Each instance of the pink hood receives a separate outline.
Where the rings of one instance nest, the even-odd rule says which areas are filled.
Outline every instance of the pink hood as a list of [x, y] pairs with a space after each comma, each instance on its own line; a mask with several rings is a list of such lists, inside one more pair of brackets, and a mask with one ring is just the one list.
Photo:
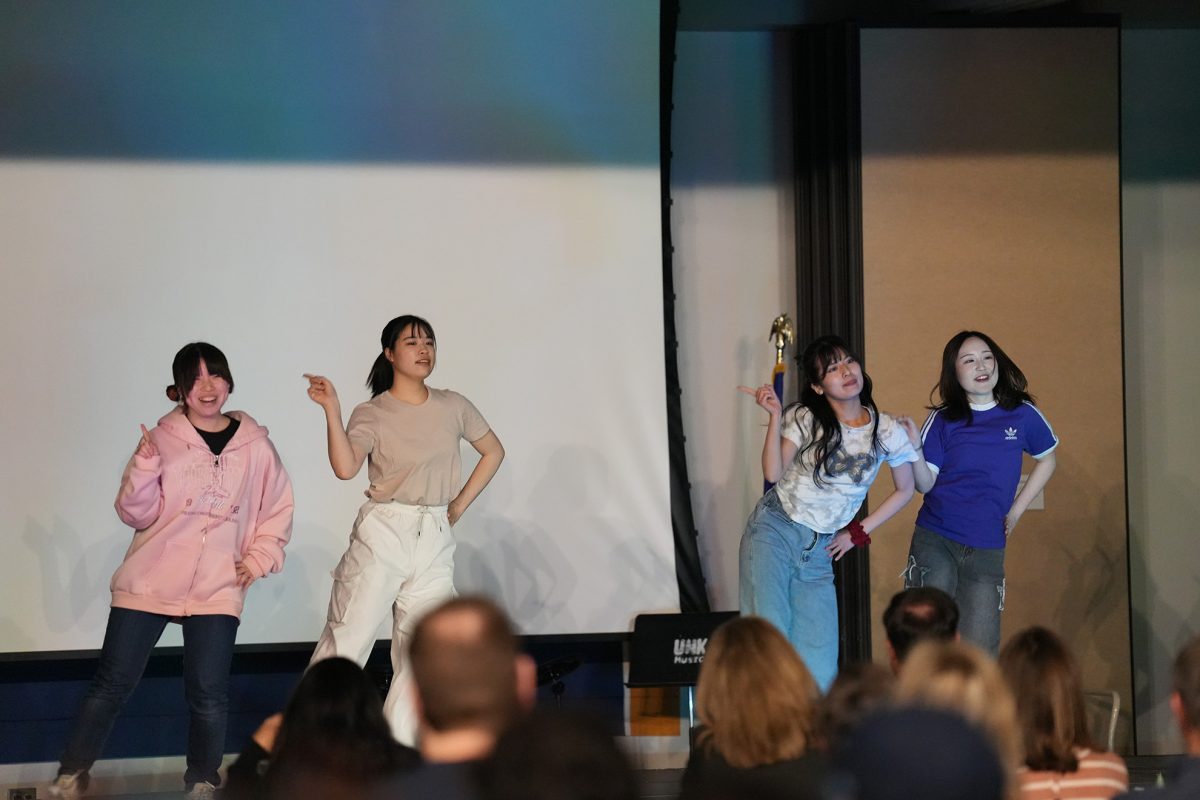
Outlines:
[[219, 457], [215, 457], [179, 407], [161, 418], [149, 435], [160, 454], [152, 457], [133, 456], [126, 467], [115, 504], [119, 518], [137, 530], [123, 562], [112, 578], [113, 606], [175, 616], [217, 614], [240, 616], [245, 592], [236, 585], [235, 563], [242, 561], [257, 578], [281, 570], [292, 524], [293, 496], [289, 478], [268, 436], [268, 431], [243, 412], [226, 412], [241, 424]]

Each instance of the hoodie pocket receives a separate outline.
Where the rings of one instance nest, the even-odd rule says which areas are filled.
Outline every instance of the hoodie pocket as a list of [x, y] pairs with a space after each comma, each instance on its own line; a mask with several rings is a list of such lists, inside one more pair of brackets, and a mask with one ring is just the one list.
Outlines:
[[238, 591], [236, 584], [236, 561], [234, 555], [226, 551], [210, 548], [202, 553], [197, 567], [195, 579], [188, 598], [198, 602], [210, 602], [234, 597]]
[[135, 574], [129, 576], [129, 589], [133, 594], [142, 595], [168, 600], [181, 600], [185, 598], [197, 569], [197, 564], [200, 554], [198, 548], [175, 542], [168, 542], [148, 570], [133, 563], [124, 565], [114, 580], [115, 588], [121, 588], [120, 584], [124, 582], [120, 573], [127, 569]]

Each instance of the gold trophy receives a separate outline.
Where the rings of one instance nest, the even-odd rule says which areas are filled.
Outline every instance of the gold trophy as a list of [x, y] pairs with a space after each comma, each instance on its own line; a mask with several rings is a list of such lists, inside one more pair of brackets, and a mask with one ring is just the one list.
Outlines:
[[774, 372], [777, 374], [785, 371], [784, 362], [784, 351], [785, 347], [794, 343], [795, 334], [793, 324], [788, 315], [784, 312], [774, 319], [771, 326], [769, 337], [774, 343], [776, 351], [776, 362]]
[[[769, 340], [773, 341], [776, 351], [776, 359], [772, 374], [771, 384], [775, 394], [781, 405], [783, 404], [784, 382], [784, 376], [786, 372], [786, 364], [784, 358], [785, 347], [793, 344], [795, 337], [794, 326], [788, 315], [784, 313], [776, 317], [772, 323], [769, 336]], [[764, 492], [770, 489], [773, 484], [769, 481], [764, 480]]]

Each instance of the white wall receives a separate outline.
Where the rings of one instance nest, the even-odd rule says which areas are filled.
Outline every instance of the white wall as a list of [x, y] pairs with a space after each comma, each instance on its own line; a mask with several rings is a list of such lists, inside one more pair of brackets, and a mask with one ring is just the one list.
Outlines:
[[757, 385], [770, 380], [775, 354], [768, 337], [771, 320], [785, 310], [795, 319], [794, 248], [791, 166], [790, 69], [781, 37], [759, 32], [721, 33], [680, 32], [678, 39], [674, 97], [671, 230], [675, 249], [674, 269], [682, 399], [688, 465], [703, 564], [713, 609], [736, 609], [738, 588], [737, 551], [744, 522], [763, 489], [759, 458], [765, 416], [750, 398], [736, 391], [737, 384]]

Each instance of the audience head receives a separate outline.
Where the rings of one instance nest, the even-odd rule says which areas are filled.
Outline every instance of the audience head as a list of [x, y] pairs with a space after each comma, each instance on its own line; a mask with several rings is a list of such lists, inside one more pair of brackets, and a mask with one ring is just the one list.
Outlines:
[[419, 621], [412, 634], [409, 655], [418, 701], [421, 724], [421, 749], [425, 751], [427, 737], [454, 732], [472, 731], [494, 739], [533, 704], [536, 691], [536, 668], [531, 660], [520, 652], [517, 638], [504, 612], [489, 600], [481, 597], [460, 597], [442, 604]]
[[1079, 671], [1065, 643], [1051, 631], [1042, 627], [1031, 627], [1013, 636], [1004, 646], [999, 657], [999, 665], [1015, 696], [1019, 727], [1022, 739], [1025, 765], [1037, 771], [1072, 772], [1079, 768], [1074, 749], [1093, 747], [1089, 734]]
[[1200, 757], [1200, 636], [1197, 636], [1185, 645], [1178, 654], [1174, 663], [1173, 674], [1173, 694], [1170, 702], [1191, 755]]
[[889, 704], [892, 698], [895, 679], [891, 670], [875, 662], [865, 661], [846, 665], [841, 669], [826, 693], [818, 703], [817, 724], [818, 738], [821, 748], [827, 751], [834, 751], [863, 718]]
[[628, 760], [618, 747], [613, 735], [599, 719], [556, 709], [537, 710], [518, 721], [501, 736], [490, 758], [481, 765], [479, 781], [483, 800], [637, 800], [640, 796], [636, 776]]
[[894, 708], [868, 715], [835, 752], [833, 773], [827, 783], [826, 796], [833, 800], [1001, 800], [1006, 797], [1007, 771], [1001, 763], [989, 738], [960, 715], [946, 710], [926, 708]]
[[697, 709], [700, 720], [706, 727], [699, 740], [700, 746], [715, 750], [732, 766], [745, 768], [797, 758], [811, 746], [815, 723], [815, 708], [820, 691], [813, 677], [792, 646], [772, 624], [759, 617], [748, 616], [733, 619], [719, 627], [709, 639], [697, 686]]
[[320, 785], [362, 788], [376, 780], [384, 779], [416, 757], [396, 743], [385, 715], [379, 691], [364, 670], [349, 659], [334, 657], [317, 662], [304, 675], [289, 700], [273, 746], [267, 782], [274, 797], [319, 796], [314, 787]]
[[1020, 739], [1017, 727], [1015, 701], [999, 667], [982, 651], [969, 643], [924, 641], [913, 649], [900, 671], [896, 689], [896, 699], [900, 704], [936, 708], [958, 713], [981, 729], [990, 739], [1007, 770], [1014, 770], [1020, 762]]
[[883, 620], [889, 647], [889, 658], [893, 671], [897, 672], [914, 645], [922, 640], [954, 641], [958, 636], [959, 609], [953, 598], [942, 590], [932, 587], [912, 587], [904, 590], [894, 595], [883, 615]]

